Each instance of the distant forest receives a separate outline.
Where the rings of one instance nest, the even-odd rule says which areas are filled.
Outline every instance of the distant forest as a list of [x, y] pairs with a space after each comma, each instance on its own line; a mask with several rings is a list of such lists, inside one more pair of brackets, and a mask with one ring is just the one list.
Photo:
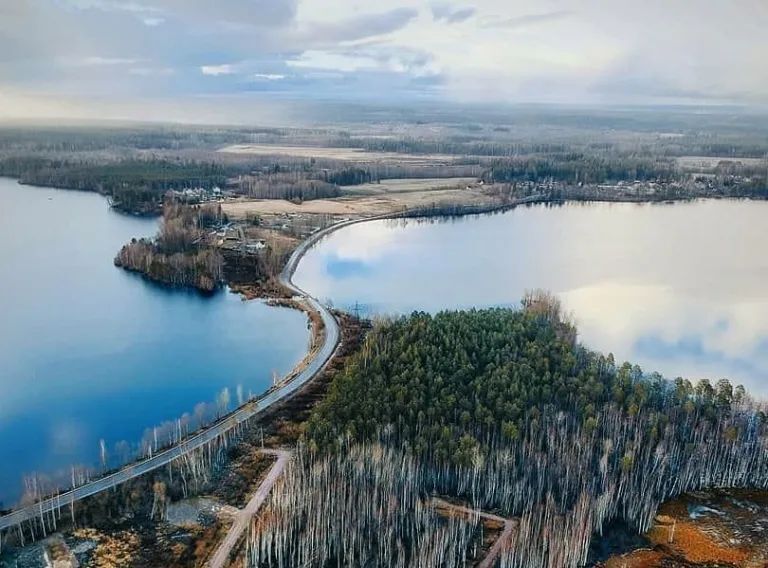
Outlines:
[[223, 166], [214, 162], [175, 161], [151, 159], [127, 159], [105, 163], [81, 162], [66, 160], [50, 160], [30, 156], [29, 158], [6, 158], [0, 162], [0, 174], [19, 178], [22, 183], [97, 192], [111, 197], [114, 207], [125, 211], [140, 214], [160, 214], [165, 193], [170, 190], [182, 190], [186, 188], [203, 188], [209, 190], [226, 184], [227, 176]]
[[[172, 190], [225, 188], [233, 193], [250, 197], [299, 201], [340, 196], [345, 186], [396, 178], [473, 177], [488, 184], [559, 183], [556, 198], [586, 199], [594, 197], [597, 184], [640, 181], [682, 185], [673, 191], [667, 186], [659, 198], [709, 196], [768, 197], [767, 124], [749, 117], [709, 116], [706, 122], [686, 113], [662, 113], [657, 116], [627, 113], [609, 114], [591, 117], [578, 113], [526, 114], [510, 115], [506, 122], [482, 122], [483, 116], [428, 126], [416, 121], [392, 134], [378, 135], [367, 128], [362, 132], [340, 128], [316, 129], [154, 126], [0, 128], [0, 175], [18, 178], [24, 183], [101, 192], [110, 197], [115, 208], [137, 214], [161, 214], [165, 193]], [[409, 155], [419, 160], [378, 159], [362, 162], [282, 156], [224, 154], [216, 151], [226, 145], [248, 143], [350, 148]], [[726, 160], [697, 174], [682, 168], [676, 159], [683, 156], [708, 156]], [[691, 183], [698, 175], [706, 190]]]

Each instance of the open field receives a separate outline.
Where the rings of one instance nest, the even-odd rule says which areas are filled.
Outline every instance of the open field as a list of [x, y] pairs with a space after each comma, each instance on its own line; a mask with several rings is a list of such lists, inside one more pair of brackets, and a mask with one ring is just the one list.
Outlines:
[[464, 189], [474, 183], [478, 183], [476, 178], [460, 177], [458, 178], [436, 178], [414, 179], [395, 179], [383, 180], [377, 183], [371, 183], [349, 186], [345, 186], [341, 188], [343, 193], [349, 195], [378, 195], [394, 193], [414, 192], [423, 191], [430, 191], [442, 189]]
[[703, 169], [706, 170], [715, 168], [721, 162], [740, 163], [746, 166], [764, 166], [768, 167], [768, 159], [764, 158], [730, 157], [726, 156], [706, 157], [708, 156], [683, 156], [676, 159], [678, 166], [686, 170], [698, 171]]
[[222, 209], [231, 219], [243, 219], [250, 215], [289, 214], [324, 214], [351, 217], [372, 216], [437, 205], [483, 205], [495, 203], [495, 199], [477, 189], [440, 189], [420, 191], [405, 191], [358, 197], [346, 197], [306, 201], [299, 203], [276, 199], [253, 200], [249, 199], [234, 199], [222, 203]]
[[299, 146], [260, 144], [237, 144], [224, 147], [218, 150], [218, 153], [271, 156], [286, 156], [302, 158], [320, 158], [361, 163], [377, 161], [397, 161], [411, 165], [422, 164], [433, 164], [437, 162], [452, 162], [457, 156], [438, 154], [429, 154], [419, 155], [391, 152], [378, 152], [368, 151], [362, 148]]
[[283, 214], [330, 215], [350, 217], [372, 216], [437, 205], [457, 204], [466, 205], [483, 205], [495, 203], [495, 199], [483, 191], [483, 186], [478, 185], [475, 178], [455, 178], [393, 179], [374, 183], [342, 187], [344, 196], [337, 198], [320, 199], [298, 202], [276, 199], [237, 199], [226, 201], [221, 205], [225, 213], [233, 219], [243, 219], [250, 215], [278, 215]]

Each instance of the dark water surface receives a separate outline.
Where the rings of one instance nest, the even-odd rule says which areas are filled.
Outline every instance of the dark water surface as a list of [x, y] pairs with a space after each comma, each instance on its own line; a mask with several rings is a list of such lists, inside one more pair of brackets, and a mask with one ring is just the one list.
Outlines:
[[212, 297], [160, 288], [113, 266], [112, 260], [119, 247], [130, 238], [155, 234], [157, 221], [124, 216], [110, 210], [105, 199], [95, 194], [21, 186], [8, 178], [0, 178], [0, 498], [9, 506], [19, 497], [23, 474], [34, 471], [68, 476], [72, 463], [99, 464], [101, 438], [105, 440], [110, 460], [119, 459], [116, 443], [123, 440], [136, 447], [148, 427], [194, 412], [197, 403], [212, 401], [227, 387], [232, 407], [238, 402], [238, 388], [243, 397], [264, 391], [271, 383], [272, 373], [286, 374], [305, 354], [309, 336], [305, 316], [299, 312], [241, 300], [235, 294], [221, 293]]
[[768, 395], [768, 202], [699, 201], [679, 204], [575, 204], [521, 208], [501, 214], [437, 221], [372, 221], [342, 229], [320, 242], [301, 262], [294, 281], [318, 298], [328, 298], [337, 305], [383, 313], [517, 304], [526, 289], [545, 288], [559, 295], [578, 323], [582, 341], [593, 348], [639, 363], [646, 371], [657, 370], [666, 375], [716, 379], [724, 377], [741, 382], [760, 395]]

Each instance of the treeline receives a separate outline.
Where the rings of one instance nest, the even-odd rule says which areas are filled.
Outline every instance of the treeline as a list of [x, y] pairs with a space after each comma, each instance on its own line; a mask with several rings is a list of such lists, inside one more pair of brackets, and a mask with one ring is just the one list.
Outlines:
[[327, 139], [326, 146], [361, 147], [369, 151], [424, 155], [472, 156], [488, 158], [505, 158], [534, 155], [558, 154], [576, 151], [595, 155], [619, 157], [666, 157], [699, 156], [737, 158], [765, 158], [767, 149], [765, 142], [765, 126], [744, 124], [737, 128], [732, 124], [703, 124], [694, 130], [681, 125], [676, 130], [662, 120], [651, 127], [641, 126], [635, 121], [625, 121], [607, 129], [595, 128], [595, 121], [586, 116], [587, 120], [568, 123], [562, 120], [551, 122], [533, 122], [515, 127], [482, 123], [469, 123], [457, 124], [439, 134], [380, 137], [339, 137]]
[[[550, 122], [490, 123], [466, 121], [426, 130], [414, 124], [395, 135], [361, 136], [329, 129], [302, 129], [187, 127], [154, 126], [150, 127], [0, 129], [0, 174], [18, 178], [24, 183], [96, 191], [109, 196], [116, 209], [139, 214], [160, 214], [166, 191], [218, 187], [250, 197], [299, 201], [340, 196], [340, 187], [398, 178], [429, 178], [470, 177], [489, 183], [537, 183], [549, 181], [574, 187], [630, 181], [685, 183], [692, 176], [677, 166], [674, 156], [721, 156], [725, 158], [764, 157], [768, 149], [760, 135], [745, 123], [735, 129], [721, 123], [722, 131], [685, 131], [664, 135], [647, 130], [643, 120], [614, 117], [605, 118], [624, 129], [593, 130], [587, 117], [549, 116]], [[409, 154], [413, 157], [372, 158], [363, 164], [336, 159], [293, 156], [263, 156], [217, 152], [225, 145], [243, 143], [290, 144], [323, 147], [354, 147], [376, 152]], [[716, 185], [714, 195], [760, 197], [768, 194], [765, 164], [720, 164], [708, 183]]]
[[218, 249], [201, 245], [205, 231], [223, 223], [225, 219], [219, 204], [208, 204], [197, 206], [186, 205], [170, 202], [165, 207], [163, 219], [157, 236], [153, 239], [135, 239], [122, 247], [115, 259], [115, 265], [131, 271], [138, 272], [150, 279], [173, 287], [193, 287], [205, 292], [212, 292], [224, 283], [224, 258]]
[[350, 167], [335, 171], [328, 171], [324, 172], [324, 177], [327, 182], [341, 186], [356, 185], [367, 183], [375, 181], [374, 175], [369, 168], [354, 167]]
[[281, 199], [299, 201], [326, 198], [338, 197], [341, 193], [338, 185], [334, 182], [323, 179], [316, 179], [323, 176], [315, 173], [297, 170], [293, 171], [285, 171], [285, 168], [276, 167], [271, 171], [257, 175], [241, 176], [235, 183], [238, 192], [249, 197], [261, 199]]
[[91, 127], [85, 126], [49, 127], [0, 128], [0, 151], [62, 153], [110, 151], [110, 152], [133, 149], [146, 150], [151, 149], [176, 150], [200, 148], [214, 148], [222, 145], [247, 142], [260, 133], [270, 131], [279, 132], [273, 129], [250, 129], [224, 128], [200, 126], [178, 126], [148, 125], [137, 127]]
[[[764, 418], [747, 403], [720, 414], [716, 420], [668, 406], [659, 414], [629, 414], [610, 403], [587, 423], [573, 413], [549, 407], [514, 438], [488, 431], [484, 451], [473, 450], [469, 462], [445, 464], [428, 454], [417, 457], [400, 439], [394, 426], [383, 427], [375, 441], [360, 442], [349, 435], [338, 441], [338, 452], [319, 455], [303, 448], [282, 484], [273, 489], [267, 509], [254, 519], [248, 540], [248, 565], [253, 567], [328, 566], [342, 565], [415, 566], [454, 565], [457, 558], [466, 563], [477, 558], [477, 542], [484, 538], [476, 518], [440, 520], [431, 509], [432, 495], [447, 495], [477, 510], [490, 511], [515, 522], [516, 528], [503, 549], [499, 565], [503, 568], [575, 568], [587, 562], [590, 542], [601, 535], [605, 523], [619, 519], [642, 533], [650, 528], [660, 503], [681, 493], [715, 487], [768, 488], [768, 437]], [[442, 560], [436, 564], [430, 554], [437, 549]], [[659, 416], [669, 419], [661, 426]]]
[[592, 184], [625, 181], [670, 181], [679, 177], [677, 169], [673, 161], [669, 160], [638, 158], [612, 158], [576, 153], [552, 154], [544, 157], [535, 156], [496, 161], [481, 176], [486, 183], [505, 183], [525, 181], [535, 182], [547, 178], [571, 184]]
[[[113, 472], [104, 460], [101, 470], [75, 465], [64, 477], [49, 479], [38, 476], [28, 479], [28, 490], [22, 504], [29, 505], [51, 499], [54, 503], [42, 503], [37, 516], [2, 534], [4, 545], [19, 546], [45, 538], [55, 532], [86, 526], [110, 526], [128, 517], [142, 518], [150, 521], [167, 519], [168, 506], [173, 502], [206, 492], [208, 494], [219, 490], [221, 484], [220, 473], [233, 456], [231, 449], [246, 435], [246, 424], [240, 423], [209, 440], [195, 449], [185, 452], [183, 456], [168, 463], [165, 467], [118, 484], [109, 491], [102, 491], [78, 501], [72, 506], [66, 506], [54, 496], [61, 493], [63, 488], [75, 488]], [[190, 432], [182, 424], [174, 425], [169, 441], [156, 439], [145, 442], [139, 455], [129, 455], [128, 459], [146, 459], [155, 455], [169, 444], [176, 444], [189, 437]], [[167, 566], [179, 565], [172, 558], [158, 565]], [[124, 441], [117, 446], [128, 446]], [[157, 541], [153, 540], [151, 546], [155, 546]]]
[[372, 183], [389, 179], [418, 179], [464, 177], [471, 178], [477, 178], [485, 171], [485, 167], [475, 160], [456, 157], [456, 159], [444, 164], [421, 164], [415, 165], [390, 163], [386, 162], [367, 164], [361, 166], [328, 168], [319, 173], [319, 177], [331, 183], [344, 186]]
[[97, 192], [109, 196], [114, 207], [127, 212], [139, 214], [160, 214], [167, 191], [182, 191], [186, 189], [203, 189], [210, 192], [214, 187], [225, 188], [250, 197], [275, 199], [306, 200], [340, 196], [339, 186], [326, 180], [326, 170], [315, 171], [312, 165], [302, 162], [285, 165], [273, 164], [260, 171], [251, 173], [252, 163], [224, 163], [212, 157], [207, 160], [185, 159], [166, 157], [107, 159], [91, 156], [54, 158], [32, 155], [23, 157], [13, 156], [0, 158], [0, 175], [19, 178], [22, 183]]
[[[520, 310], [496, 309], [411, 315], [381, 324], [366, 340], [362, 348], [333, 380], [327, 398], [316, 408], [306, 427], [306, 447], [284, 484], [272, 495], [269, 509], [253, 524], [249, 547], [250, 566], [337, 565], [425, 565], [421, 549], [421, 531], [432, 531], [441, 525], [425, 511], [432, 495], [445, 495], [516, 520], [517, 528], [502, 557], [501, 566], [557, 568], [584, 564], [592, 537], [610, 520], [622, 519], [641, 532], [648, 529], [661, 502], [682, 492], [710, 487], [768, 487], [768, 424], [763, 407], [752, 402], [742, 387], [734, 387], [728, 380], [692, 382], [682, 378], [671, 381], [579, 346], [574, 326], [562, 316], [558, 301], [540, 291], [526, 297]], [[440, 552], [447, 559], [473, 556], [475, 541], [463, 532], [456, 532], [454, 545]]]
[[542, 153], [565, 152], [569, 150], [569, 143], [562, 141], [550, 141], [530, 142], [499, 140], [488, 140], [488, 134], [484, 132], [473, 136], [460, 136], [454, 135], [448, 138], [438, 139], [409, 137], [385, 139], [381, 138], [351, 139], [346, 145], [353, 146], [361, 146], [369, 151], [401, 153], [410, 154], [427, 154], [466, 156], [505, 157]]
[[132, 213], [146, 214], [157, 213], [161, 211], [165, 193], [170, 190], [181, 190], [189, 188], [202, 188], [210, 190], [217, 186], [223, 187], [228, 179], [224, 167], [216, 162], [204, 162], [151, 158], [145, 159], [131, 158], [101, 163], [86, 160], [70, 159], [50, 159], [36, 156], [26, 157], [6, 157], [0, 161], [0, 174], [19, 178], [22, 183], [97, 192], [109, 196], [114, 207]]

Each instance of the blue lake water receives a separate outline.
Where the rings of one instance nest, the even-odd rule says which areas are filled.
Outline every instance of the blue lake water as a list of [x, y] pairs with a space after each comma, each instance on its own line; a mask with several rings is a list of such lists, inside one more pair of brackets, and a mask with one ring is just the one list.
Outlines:
[[675, 204], [575, 204], [519, 208], [505, 213], [448, 220], [375, 221], [350, 226], [334, 233], [316, 245], [302, 261], [293, 281], [310, 293], [344, 307], [385, 314], [497, 305], [517, 305], [526, 289], [545, 288], [557, 294], [578, 323], [581, 340], [589, 346], [670, 376], [717, 379], [724, 377], [744, 384], [761, 397], [768, 395], [768, 202], [726, 201], [701, 201]]
[[21, 186], [11, 179], [0, 178], [0, 450], [0, 500], [11, 506], [20, 495], [23, 475], [38, 471], [44, 477], [69, 477], [71, 464], [99, 465], [101, 439], [105, 439], [109, 461], [117, 461], [126, 447], [136, 448], [148, 428], [195, 412], [197, 403], [213, 401], [227, 387], [232, 407], [242, 397], [263, 392], [271, 383], [273, 373], [286, 374], [305, 354], [309, 337], [306, 317], [298, 311], [268, 306], [260, 302], [244, 302], [235, 294], [221, 293], [212, 297], [159, 287], [113, 266], [112, 261], [120, 246], [131, 238], [155, 234], [157, 221], [130, 217], [110, 210], [105, 199], [95, 194]]

